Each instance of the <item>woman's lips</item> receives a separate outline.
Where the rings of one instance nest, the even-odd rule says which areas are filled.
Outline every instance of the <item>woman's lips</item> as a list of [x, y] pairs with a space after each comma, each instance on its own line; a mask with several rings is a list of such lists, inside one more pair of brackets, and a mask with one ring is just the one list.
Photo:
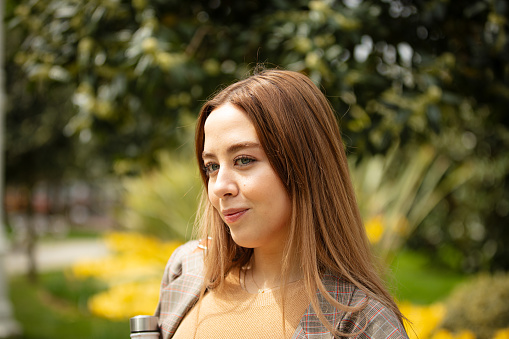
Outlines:
[[236, 209], [234, 210], [226, 210], [222, 212], [222, 213], [224, 217], [224, 221], [227, 223], [233, 223], [240, 219], [248, 210], [249, 209]]

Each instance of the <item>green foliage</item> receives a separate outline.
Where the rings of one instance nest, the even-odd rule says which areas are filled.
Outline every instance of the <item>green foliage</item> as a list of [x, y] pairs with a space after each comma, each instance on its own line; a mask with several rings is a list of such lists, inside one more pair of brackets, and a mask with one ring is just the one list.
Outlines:
[[479, 128], [487, 117], [482, 114], [475, 114], [470, 107], [464, 107], [461, 113], [468, 117], [468, 129], [452, 128], [441, 133], [436, 144], [442, 156], [453, 161], [453, 166], [470, 164], [471, 171], [468, 183], [451, 192], [423, 222], [413, 235], [409, 244], [412, 248], [431, 249], [430, 253], [455, 269], [471, 272], [480, 269], [491, 269], [496, 268], [508, 270], [509, 266], [509, 250], [506, 245], [509, 234], [507, 226], [509, 213], [508, 175], [509, 171], [509, 159], [504, 151], [509, 143], [509, 135], [501, 125], [494, 128], [500, 132], [495, 136], [495, 131]]
[[496, 274], [494, 275], [482, 275], [457, 288], [450, 297], [446, 306], [447, 311], [442, 326], [453, 331], [458, 331], [462, 329], [467, 329], [475, 333], [477, 338], [482, 339], [491, 338], [493, 334], [497, 329], [501, 329], [509, 327], [509, 283], [509, 274]]
[[[85, 148], [78, 155], [75, 151], [77, 139], [64, 134], [64, 128], [73, 114], [73, 108], [67, 97], [73, 93], [70, 88], [60, 85], [54, 85], [53, 90], [48, 93], [42, 93], [36, 88], [24, 88], [27, 82], [23, 80], [22, 76], [16, 66], [7, 69], [7, 81], [12, 82], [16, 77], [18, 83], [14, 86], [7, 88], [9, 113], [6, 117], [7, 130], [5, 132], [5, 141], [7, 145], [6, 156], [6, 173], [9, 183], [21, 183], [33, 185], [40, 180], [61, 180], [78, 173], [82, 174], [86, 171], [73, 166], [80, 161], [80, 155], [87, 153]], [[46, 105], [47, 101], [51, 101], [51, 105]]]
[[390, 150], [386, 156], [377, 155], [360, 159], [351, 156], [352, 179], [364, 220], [368, 221], [378, 218], [381, 228], [380, 238], [371, 239], [380, 255], [386, 259], [399, 249], [402, 245], [421, 223], [426, 216], [448, 195], [471, 178], [474, 171], [473, 164], [466, 162], [460, 165], [455, 164], [452, 160], [440, 154], [437, 149], [429, 145], [407, 145], [403, 147], [397, 146]]
[[103, 283], [97, 280], [90, 279], [74, 279], [63, 272], [57, 271], [59, 272], [52, 272], [46, 273], [41, 276], [41, 285], [43, 285], [46, 291], [56, 298], [63, 300], [76, 306], [79, 311], [85, 314], [88, 313], [88, 308], [87, 304], [88, 298], [101, 291], [105, 290], [108, 287]]
[[158, 168], [142, 174], [138, 177], [123, 179], [123, 185], [125, 190], [124, 199], [124, 206], [120, 212], [118, 218], [120, 224], [128, 228], [148, 234], [156, 235], [160, 238], [185, 240], [191, 238], [202, 185], [194, 159], [189, 156], [181, 156], [173, 154], [163, 153], [160, 157], [160, 164]]
[[[92, 132], [110, 155], [153, 161], [153, 155], [178, 140], [179, 117], [187, 112], [196, 112], [201, 100], [220, 85], [245, 75], [252, 64], [261, 61], [304, 72], [323, 87], [339, 114], [343, 115], [343, 128], [360, 152], [383, 152], [399, 140], [405, 142], [415, 137], [427, 138], [430, 129], [437, 131], [463, 120], [459, 115], [445, 113], [457, 110], [465, 100], [473, 104], [475, 111], [489, 103], [495, 119], [501, 118], [501, 109], [507, 102], [507, 71], [498, 66], [507, 56], [503, 16], [507, 9], [496, 0], [491, 6], [482, 1], [470, 1], [454, 4], [444, 1], [402, 3], [398, 1], [363, 1], [356, 4], [327, 1], [293, 1], [205, 3], [193, 0], [184, 6], [172, 1], [92, 1], [54, 0], [43, 2], [23, 0], [15, 7], [10, 20], [10, 28], [24, 37], [14, 58], [31, 81], [72, 83], [74, 87], [73, 101], [78, 110], [65, 129], [70, 133]], [[487, 71], [473, 71], [478, 65]]]

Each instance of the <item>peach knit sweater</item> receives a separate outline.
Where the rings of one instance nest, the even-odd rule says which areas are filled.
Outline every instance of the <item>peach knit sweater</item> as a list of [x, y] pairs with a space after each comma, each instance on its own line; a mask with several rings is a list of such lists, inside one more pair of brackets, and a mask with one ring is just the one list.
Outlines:
[[[174, 339], [193, 338], [199, 339], [206, 338], [283, 338], [282, 312], [281, 293], [279, 289], [270, 290], [259, 294], [250, 294], [240, 286], [238, 275], [230, 274], [225, 281], [224, 289], [220, 291], [211, 291], [205, 295], [199, 308], [197, 303], [183, 319], [173, 337]], [[301, 280], [287, 285], [285, 303], [285, 338], [291, 338], [310, 302], [304, 288], [304, 284]]]

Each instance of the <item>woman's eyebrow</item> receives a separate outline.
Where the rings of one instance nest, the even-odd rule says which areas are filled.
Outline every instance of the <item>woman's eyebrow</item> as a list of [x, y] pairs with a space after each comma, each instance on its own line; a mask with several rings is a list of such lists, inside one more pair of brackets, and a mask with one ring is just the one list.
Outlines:
[[243, 149], [250, 148], [261, 148], [260, 144], [256, 142], [241, 142], [243, 143], [239, 143], [231, 145], [227, 148], [227, 153], [229, 153], [229, 154], [237, 152]]
[[[229, 154], [235, 153], [241, 150], [248, 148], [261, 148], [260, 144], [256, 142], [242, 142], [234, 144], [228, 146], [226, 153]], [[209, 152], [205, 150], [202, 153], [202, 158], [209, 157], [215, 157], [214, 153]]]

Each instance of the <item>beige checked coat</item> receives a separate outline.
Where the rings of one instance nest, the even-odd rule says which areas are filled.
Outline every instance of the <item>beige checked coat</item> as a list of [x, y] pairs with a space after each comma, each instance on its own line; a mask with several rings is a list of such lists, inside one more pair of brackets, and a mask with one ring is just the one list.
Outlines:
[[[161, 338], [167, 339], [172, 337], [183, 318], [198, 300], [203, 281], [203, 251], [195, 251], [199, 241], [190, 241], [177, 249], [172, 255], [167, 264], [162, 281], [159, 302], [155, 315], [159, 317], [159, 324], [161, 331]], [[402, 339], [409, 339], [404, 328], [393, 313], [377, 301], [369, 298], [366, 306], [361, 312], [353, 313], [338, 310], [328, 304], [318, 292], [318, 297], [324, 313], [329, 322], [333, 323], [343, 333], [354, 333], [361, 329], [368, 323], [364, 332], [349, 338]], [[365, 302], [367, 297], [363, 292], [353, 285], [333, 275], [324, 275], [323, 282], [328, 292], [344, 305], [356, 306]], [[302, 317], [299, 325], [293, 335], [291, 339], [305, 339], [332, 338], [331, 334], [321, 323], [310, 305]]]

